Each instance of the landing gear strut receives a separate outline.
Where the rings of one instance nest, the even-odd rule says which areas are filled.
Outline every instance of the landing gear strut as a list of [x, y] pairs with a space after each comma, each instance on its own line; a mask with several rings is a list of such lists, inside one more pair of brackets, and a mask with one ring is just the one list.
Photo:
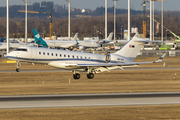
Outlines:
[[16, 61], [17, 65], [16, 72], [20, 72], [20, 62], [18, 61]]
[[75, 73], [73, 76], [74, 79], [80, 79], [80, 74], [79, 73]]
[[89, 73], [88, 75], [87, 73], [87, 78], [89, 79], [93, 79], [94, 78], [94, 74], [93, 73]]

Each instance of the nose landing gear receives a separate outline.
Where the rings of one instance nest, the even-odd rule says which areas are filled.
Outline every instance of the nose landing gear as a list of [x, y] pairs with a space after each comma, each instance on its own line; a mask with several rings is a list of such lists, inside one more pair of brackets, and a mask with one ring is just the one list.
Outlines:
[[20, 66], [21, 66], [19, 61], [16, 61], [17, 65], [16, 72], [20, 72]]

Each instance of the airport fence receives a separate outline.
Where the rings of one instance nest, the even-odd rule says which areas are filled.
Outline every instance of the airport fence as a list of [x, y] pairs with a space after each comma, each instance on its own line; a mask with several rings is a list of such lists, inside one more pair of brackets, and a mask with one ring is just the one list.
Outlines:
[[164, 53], [166, 53], [166, 56], [173, 57], [175, 57], [180, 56], [180, 50], [143, 50], [139, 52], [138, 57], [156, 57], [160, 56]]

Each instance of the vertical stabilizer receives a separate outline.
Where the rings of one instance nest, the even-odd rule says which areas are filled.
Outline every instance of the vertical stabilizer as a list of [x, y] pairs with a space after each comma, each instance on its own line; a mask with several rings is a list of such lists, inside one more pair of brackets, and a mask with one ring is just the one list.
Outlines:
[[72, 40], [77, 40], [78, 36], [79, 33], [76, 33]]
[[33, 29], [33, 32], [36, 44], [41, 45], [44, 47], [48, 47], [47, 43], [45, 42], [39, 34], [36, 29]]
[[114, 32], [111, 32], [106, 40], [112, 41], [113, 33]]
[[122, 48], [118, 51], [114, 53], [112, 53], [118, 55], [123, 56], [130, 59], [132, 61], [135, 59], [142, 47], [143, 49], [144, 45], [144, 42], [138, 42], [138, 40], [143, 40], [139, 38], [138, 38], [136, 34], [127, 44], [122, 47], [124, 48]]

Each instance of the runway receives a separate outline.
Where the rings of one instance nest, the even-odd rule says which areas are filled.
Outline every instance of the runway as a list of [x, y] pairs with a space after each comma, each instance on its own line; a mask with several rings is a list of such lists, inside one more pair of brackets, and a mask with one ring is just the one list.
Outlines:
[[[168, 70], [172, 69], [173, 70], [180, 69], [180, 67], [174, 68], [176, 67], [161, 67], [157, 68], [124, 68], [124, 70]], [[71, 70], [21, 70], [20, 72], [26, 73], [24, 72], [55, 72], [65, 71], [69, 72], [67, 71], [71, 72]], [[17, 73], [15, 70], [13, 71], [0, 71], [0, 73]], [[121, 69], [116, 69], [119, 70]]]
[[0, 96], [0, 109], [5, 109], [26, 108], [47, 108], [68, 107], [82, 107], [103, 106], [127, 106], [148, 105], [163, 105], [180, 104], [180, 92], [150, 92], [146, 93], [114, 93], [94, 94], [70, 94], [50, 95], [37, 95], [7, 96]]

